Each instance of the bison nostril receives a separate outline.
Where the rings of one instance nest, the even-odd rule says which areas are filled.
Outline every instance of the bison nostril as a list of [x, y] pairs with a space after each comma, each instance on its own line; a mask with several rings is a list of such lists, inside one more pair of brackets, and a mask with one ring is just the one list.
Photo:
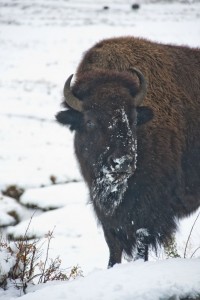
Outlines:
[[131, 163], [133, 160], [131, 156], [129, 155], [125, 155], [120, 158], [116, 158], [111, 155], [111, 156], [108, 157], [108, 162], [111, 169], [116, 171], [119, 172], [127, 172], [130, 168]]
[[108, 157], [108, 162], [111, 167], [115, 169], [116, 169], [116, 168], [118, 165], [118, 163], [116, 159], [111, 156]]

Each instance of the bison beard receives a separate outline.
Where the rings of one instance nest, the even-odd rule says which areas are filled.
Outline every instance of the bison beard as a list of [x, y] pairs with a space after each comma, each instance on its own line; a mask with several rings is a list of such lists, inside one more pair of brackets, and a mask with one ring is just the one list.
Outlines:
[[105, 166], [102, 171], [102, 176], [94, 180], [92, 184], [91, 190], [91, 194], [92, 200], [105, 215], [113, 215], [113, 214], [118, 206], [119, 206], [123, 199], [124, 194], [128, 186], [127, 181], [131, 174], [127, 174], [119, 175], [119, 179], [111, 173]]

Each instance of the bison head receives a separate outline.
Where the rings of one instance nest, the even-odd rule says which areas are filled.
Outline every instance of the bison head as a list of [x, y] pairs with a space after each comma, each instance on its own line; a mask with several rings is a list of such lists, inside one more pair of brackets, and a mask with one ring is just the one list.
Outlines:
[[[147, 87], [147, 83], [142, 73], [136, 69], [132, 69], [131, 72], [100, 71], [91, 71], [80, 76], [71, 89], [70, 85], [72, 74], [65, 83], [64, 89], [65, 105], [68, 109], [57, 114], [57, 118], [58, 122], [69, 126], [71, 130], [75, 130], [75, 149], [76, 155], [79, 161], [82, 173], [90, 189], [91, 198], [96, 208], [106, 214], [113, 214], [121, 202], [128, 185], [128, 180], [135, 172], [137, 165], [137, 127], [142, 124], [148, 121], [152, 118], [152, 114], [151, 110], [141, 105], [146, 94]], [[138, 78], [133, 78], [136, 74]], [[139, 79], [139, 84], [136, 80]]]

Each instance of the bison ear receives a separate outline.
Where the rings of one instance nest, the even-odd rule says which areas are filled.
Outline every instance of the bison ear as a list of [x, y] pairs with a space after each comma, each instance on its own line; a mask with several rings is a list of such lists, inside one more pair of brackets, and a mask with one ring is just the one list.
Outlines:
[[137, 107], [137, 125], [139, 126], [148, 122], [152, 119], [154, 115], [152, 109], [148, 107], [144, 106], [139, 106], [141, 107]]
[[81, 113], [77, 111], [69, 109], [69, 110], [62, 111], [56, 114], [58, 115], [54, 116], [56, 117], [56, 119], [60, 124], [69, 126], [69, 129], [72, 130], [77, 130], [81, 128], [81, 124], [82, 124], [83, 117]]

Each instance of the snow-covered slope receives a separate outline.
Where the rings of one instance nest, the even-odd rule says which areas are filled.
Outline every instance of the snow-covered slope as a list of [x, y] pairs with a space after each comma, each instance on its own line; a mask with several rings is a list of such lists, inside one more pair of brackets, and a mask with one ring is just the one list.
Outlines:
[[141, 300], [176, 299], [184, 298], [188, 296], [193, 297], [197, 296], [199, 292], [200, 280], [200, 260], [192, 260], [192, 261], [177, 259], [172, 259], [167, 261], [151, 262], [144, 263], [140, 261], [119, 266], [117, 266], [109, 270], [97, 270], [85, 278], [80, 278], [72, 282], [66, 283], [62, 283], [45, 287], [44, 285], [39, 289], [33, 289], [26, 295], [21, 298], [24, 300], [33, 300], [38, 299], [59, 300], [64, 299], [83, 300], [130, 300], [134, 299]]

